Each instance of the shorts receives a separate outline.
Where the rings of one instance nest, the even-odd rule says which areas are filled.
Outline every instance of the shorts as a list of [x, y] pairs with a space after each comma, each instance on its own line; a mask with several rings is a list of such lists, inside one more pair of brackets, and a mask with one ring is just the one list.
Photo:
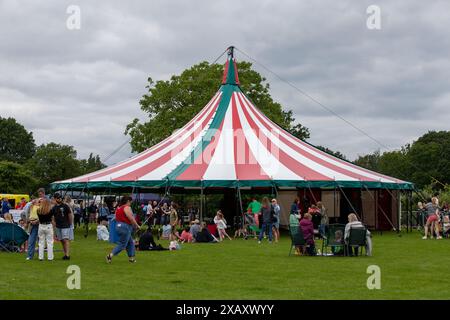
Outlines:
[[56, 228], [56, 234], [57, 238], [59, 241], [64, 240], [73, 240], [73, 232], [72, 228]]
[[435, 221], [438, 221], [438, 216], [435, 214], [432, 215], [427, 218], [427, 219], [426, 223], [429, 224], [430, 224]]

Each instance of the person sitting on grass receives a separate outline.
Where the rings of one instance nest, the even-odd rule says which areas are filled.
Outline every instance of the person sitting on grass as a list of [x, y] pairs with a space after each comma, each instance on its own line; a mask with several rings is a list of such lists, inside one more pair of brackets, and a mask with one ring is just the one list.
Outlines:
[[[345, 227], [344, 236], [344, 240], [347, 244], [350, 234], [350, 230], [353, 228], [365, 228], [365, 227], [358, 219], [355, 213], [350, 213], [348, 216], [348, 222]], [[370, 231], [366, 228], [366, 255], [371, 256], [372, 252], [372, 246], [371, 235]], [[350, 257], [354, 253], [357, 257], [358, 253], [358, 249], [356, 246], [354, 252], [352, 252], [352, 248], [348, 246], [348, 251], [350, 255]]]
[[218, 242], [218, 240], [215, 236], [210, 233], [205, 222], [202, 222], [201, 225], [201, 230], [197, 233], [196, 238], [195, 237], [196, 242], [203, 242], [207, 243], [212, 242]]
[[306, 213], [303, 218], [300, 222], [300, 227], [307, 245], [306, 250], [307, 248], [307, 254], [311, 256], [315, 255], [314, 231], [314, 227], [312, 221], [312, 217], [310, 213]]
[[201, 229], [200, 222], [198, 219], [195, 219], [192, 223], [191, 228], [190, 226], [189, 232], [192, 236], [193, 240], [195, 241], [196, 236]]
[[141, 236], [137, 245], [139, 251], [155, 251], [168, 250], [167, 248], [163, 248], [160, 244], [156, 244], [153, 237], [151, 228], [148, 228]]
[[109, 241], [109, 232], [107, 228], [107, 226], [108, 222], [105, 217], [98, 222], [97, 229], [97, 240], [105, 241]]
[[186, 242], [190, 243], [191, 241], [192, 243], [193, 238], [192, 234], [188, 231], [190, 231], [190, 229], [189, 227], [185, 227], [181, 234], [180, 239], [183, 243]]

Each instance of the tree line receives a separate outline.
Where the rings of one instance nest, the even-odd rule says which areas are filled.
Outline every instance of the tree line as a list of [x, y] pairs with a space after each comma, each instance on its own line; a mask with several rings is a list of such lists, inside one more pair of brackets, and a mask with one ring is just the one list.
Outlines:
[[77, 152], [73, 146], [59, 144], [52, 142], [46, 144], [36, 145], [32, 132], [28, 132], [25, 127], [13, 118], [6, 118], [0, 117], [0, 193], [20, 193], [31, 194], [39, 187], [44, 187], [48, 188], [52, 182], [74, 177], [95, 171], [106, 167], [101, 161], [99, 155], [94, 155], [92, 152], [87, 159], [77, 159]]

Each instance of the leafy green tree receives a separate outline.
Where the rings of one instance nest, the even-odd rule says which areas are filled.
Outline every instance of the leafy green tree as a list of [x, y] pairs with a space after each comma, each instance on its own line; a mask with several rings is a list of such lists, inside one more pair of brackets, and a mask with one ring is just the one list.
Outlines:
[[36, 187], [37, 181], [33, 177], [31, 172], [23, 165], [7, 161], [0, 161], [0, 188], [1, 192], [8, 193], [20, 193], [31, 194]]
[[44, 144], [38, 147], [35, 154], [28, 164], [31, 169], [34, 176], [43, 187], [47, 186], [53, 182], [78, 176], [82, 174], [82, 169], [78, 160], [76, 159], [77, 153], [72, 146], [56, 144], [57, 143], [47, 143], [49, 144]]
[[[148, 78], [147, 92], [140, 101], [141, 109], [149, 115], [149, 121], [141, 123], [137, 118], [127, 126], [125, 133], [130, 135], [132, 139], [130, 143], [133, 151], [140, 152], [157, 143], [169, 135], [175, 130], [181, 127], [191, 119], [205, 106], [218, 89], [222, 80], [223, 66], [218, 64], [210, 64], [206, 62], [202, 62], [176, 75], [172, 76], [170, 80], [153, 82], [152, 78]], [[273, 100], [269, 93], [270, 87], [265, 78], [251, 68], [252, 64], [248, 62], [239, 62], [238, 66], [241, 89], [257, 107], [273, 121], [288, 131], [292, 130], [299, 138], [306, 139], [309, 135], [308, 129], [303, 127], [299, 124], [293, 126], [294, 119], [291, 111], [284, 111], [281, 105]]]
[[327, 153], [343, 160], [347, 160], [347, 157], [346, 159], [345, 155], [338, 151], [334, 151], [326, 147], [320, 146], [314, 146], [317, 148]]
[[408, 154], [409, 150], [409, 146], [407, 145], [400, 150], [388, 152], [383, 153], [379, 159], [378, 164], [378, 168], [379, 172], [391, 176], [404, 180], [411, 181], [412, 177], [411, 176], [412, 170], [411, 165], [410, 158]]
[[379, 171], [379, 166], [380, 156], [381, 158], [380, 150], [378, 150], [374, 152], [375, 153], [359, 156], [354, 162], [355, 164], [362, 167], [375, 171]]
[[22, 163], [31, 158], [34, 153], [36, 148], [32, 132], [28, 132], [23, 125], [19, 124], [14, 118], [4, 118], [0, 117], [0, 160]]
[[89, 158], [80, 160], [81, 174], [85, 174], [93, 172], [102, 169], [106, 167], [106, 165], [101, 162], [99, 155], [94, 156], [91, 152]]
[[410, 145], [408, 144], [397, 151], [387, 152], [380, 154], [379, 150], [371, 154], [361, 156], [355, 160], [355, 164], [362, 166], [366, 168], [405, 180], [413, 182], [419, 189], [431, 185], [434, 191], [438, 191], [444, 189], [450, 182], [450, 131], [430, 131], [419, 138]]
[[411, 180], [420, 187], [424, 186], [431, 183], [435, 184], [435, 189], [443, 189], [446, 184], [450, 184], [450, 131], [429, 131], [412, 144], [408, 154], [409, 159], [412, 167]]

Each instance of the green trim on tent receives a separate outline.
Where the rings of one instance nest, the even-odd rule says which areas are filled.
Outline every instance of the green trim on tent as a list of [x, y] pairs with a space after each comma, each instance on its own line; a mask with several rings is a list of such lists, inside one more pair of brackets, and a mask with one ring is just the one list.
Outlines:
[[309, 181], [287, 180], [205, 180], [202, 181], [198, 180], [152, 180], [150, 181], [131, 181], [109, 182], [92, 182], [84, 183], [80, 182], [74, 183], [53, 183], [51, 186], [52, 190], [63, 190], [67, 189], [74, 190], [80, 190], [86, 188], [92, 189], [115, 188], [130, 188], [134, 187], [147, 188], [159, 188], [168, 186], [173, 187], [214, 187], [230, 188], [245, 187], [268, 187], [313, 188], [319, 188], [326, 189], [338, 187], [345, 188], [362, 188], [366, 187], [370, 189], [413, 190], [414, 186], [412, 183], [386, 183], [375, 181], [368, 182], [354, 181]]
[[231, 99], [232, 93], [238, 91], [238, 87], [227, 85], [221, 86], [222, 95], [221, 100], [217, 109], [216, 113], [210, 126], [202, 139], [200, 143], [198, 143], [194, 149], [184, 161], [179, 165], [167, 176], [169, 180], [173, 181], [192, 165], [195, 161], [202, 153], [205, 149], [211, 142], [212, 138], [220, 127], [221, 123], [222, 123], [228, 108]]

